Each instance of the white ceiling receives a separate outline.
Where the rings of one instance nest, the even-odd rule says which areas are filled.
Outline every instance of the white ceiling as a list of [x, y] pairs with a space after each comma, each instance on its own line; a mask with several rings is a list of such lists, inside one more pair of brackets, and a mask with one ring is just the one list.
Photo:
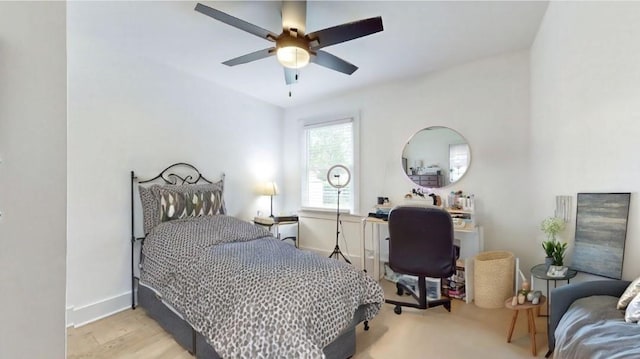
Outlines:
[[[137, 57], [144, 57], [282, 107], [288, 107], [331, 95], [372, 85], [411, 77], [496, 54], [530, 48], [547, 6], [547, 1], [508, 1], [436, 2], [416, 1], [410, 2], [388, 1], [320, 1], [307, 3], [307, 32], [375, 16], [382, 16], [385, 31], [361, 38], [323, 49], [360, 67], [351, 77], [314, 64], [301, 69], [299, 83], [290, 87], [285, 84], [282, 68], [274, 57], [232, 67], [224, 66], [221, 62], [254, 51], [270, 47], [272, 43], [217, 21], [193, 10], [197, 2], [184, 1], [180, 2], [70, 2], [68, 8], [69, 27], [105, 47]], [[205, 4], [279, 34], [281, 30], [280, 3], [269, 1], [248, 2], [244, 1], [222, 2], [206, 1]], [[291, 87], [292, 97], [287, 96]]]

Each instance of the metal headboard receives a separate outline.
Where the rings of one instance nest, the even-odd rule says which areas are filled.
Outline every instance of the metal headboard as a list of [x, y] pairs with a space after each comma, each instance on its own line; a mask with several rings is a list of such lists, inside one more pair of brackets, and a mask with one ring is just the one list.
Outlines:
[[[135, 237], [135, 213], [134, 209], [135, 195], [135, 188], [136, 184], [148, 184], [153, 183], [173, 185], [189, 185], [201, 183], [212, 183], [214, 182], [204, 177], [195, 166], [184, 162], [181, 162], [170, 165], [153, 178], [141, 180], [135, 175], [134, 171], [131, 171], [131, 283], [132, 309], [136, 308], [135, 286], [136, 282], [140, 278], [135, 276], [135, 264], [134, 255], [136, 242], [140, 242], [140, 254], [146, 234], [142, 237]], [[225, 176], [223, 172], [220, 180], [224, 180]]]

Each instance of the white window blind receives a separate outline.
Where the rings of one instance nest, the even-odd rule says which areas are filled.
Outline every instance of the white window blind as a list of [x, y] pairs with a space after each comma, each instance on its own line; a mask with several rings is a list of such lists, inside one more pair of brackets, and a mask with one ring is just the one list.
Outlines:
[[469, 148], [468, 144], [451, 144], [449, 148], [450, 158], [450, 170], [450, 177], [449, 179], [450, 183], [457, 181], [462, 175], [466, 172], [469, 160]]
[[333, 165], [340, 164], [346, 166], [351, 171], [351, 180], [348, 186], [341, 189], [340, 198], [340, 208], [354, 212], [356, 174], [354, 167], [355, 160], [356, 128], [353, 118], [336, 121], [310, 124], [303, 126], [304, 155], [303, 172], [301, 177], [302, 183], [302, 207], [308, 209], [335, 209], [337, 202], [337, 189], [328, 184], [327, 177], [327, 172]]

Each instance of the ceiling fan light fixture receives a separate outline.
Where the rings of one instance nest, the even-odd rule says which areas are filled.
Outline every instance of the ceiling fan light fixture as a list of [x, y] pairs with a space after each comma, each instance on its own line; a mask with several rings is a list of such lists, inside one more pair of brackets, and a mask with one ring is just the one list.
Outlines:
[[309, 64], [310, 59], [310, 55], [308, 51], [303, 48], [295, 46], [285, 46], [277, 48], [277, 58], [281, 65], [288, 68], [296, 69], [301, 68]]

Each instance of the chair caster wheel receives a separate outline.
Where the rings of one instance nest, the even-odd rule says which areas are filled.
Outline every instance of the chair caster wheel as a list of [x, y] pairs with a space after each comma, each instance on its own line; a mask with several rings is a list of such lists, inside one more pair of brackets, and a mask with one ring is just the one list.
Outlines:
[[404, 293], [404, 291], [402, 287], [398, 284], [396, 286], [397, 290], [396, 293], [398, 296], [402, 296]]
[[402, 313], [402, 309], [401, 306], [395, 306], [394, 311], [395, 314], [399, 315]]
[[366, 331], [370, 330], [369, 329], [368, 321], [364, 321], [364, 330]]

